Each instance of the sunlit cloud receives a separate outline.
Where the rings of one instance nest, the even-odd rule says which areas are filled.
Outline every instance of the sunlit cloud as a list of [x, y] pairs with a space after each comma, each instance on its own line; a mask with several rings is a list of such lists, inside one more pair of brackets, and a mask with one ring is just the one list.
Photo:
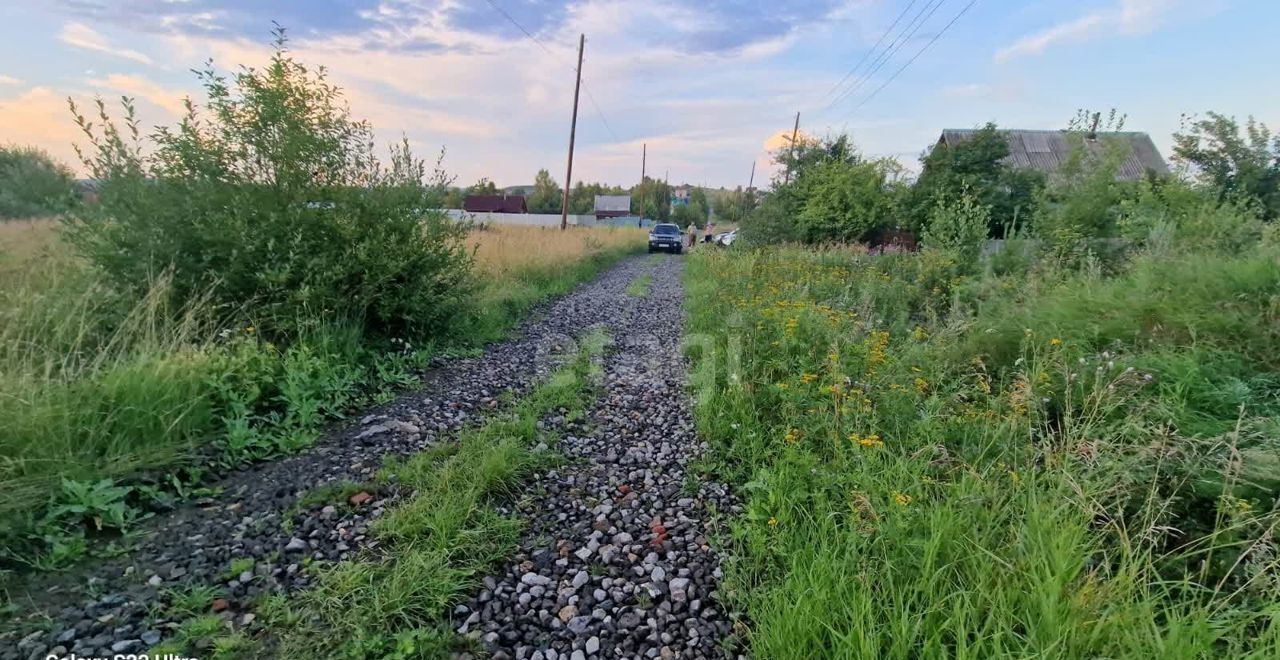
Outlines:
[[140, 76], [120, 74], [110, 74], [104, 78], [87, 80], [86, 84], [96, 89], [117, 92], [122, 95], [142, 99], [166, 111], [175, 117], [184, 114], [183, 98], [189, 94], [186, 90], [167, 88]]
[[1180, 0], [1119, 0], [1117, 6], [1085, 14], [1077, 18], [1050, 27], [1022, 38], [996, 52], [994, 58], [1002, 62], [1021, 57], [1039, 55], [1055, 45], [1083, 42], [1106, 36], [1146, 34], [1158, 28], [1171, 12], [1181, 4]]
[[115, 47], [102, 35], [86, 25], [79, 23], [67, 23], [59, 33], [59, 40], [74, 47], [103, 53], [113, 56], [131, 60], [144, 64], [152, 65], [152, 60], [146, 55], [135, 50]]

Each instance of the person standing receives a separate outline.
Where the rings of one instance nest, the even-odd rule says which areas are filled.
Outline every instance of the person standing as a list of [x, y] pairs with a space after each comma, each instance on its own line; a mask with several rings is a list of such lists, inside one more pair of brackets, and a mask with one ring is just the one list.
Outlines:
[[713, 238], [713, 233], [714, 223], [709, 222], [705, 225], [704, 236], [704, 243], [711, 243]]
[[688, 247], [692, 248], [696, 244], [697, 236], [697, 229], [694, 223], [690, 222], [688, 229]]

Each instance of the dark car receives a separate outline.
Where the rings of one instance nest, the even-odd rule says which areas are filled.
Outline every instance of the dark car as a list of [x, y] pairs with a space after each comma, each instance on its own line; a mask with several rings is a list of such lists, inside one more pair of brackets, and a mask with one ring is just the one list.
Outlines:
[[651, 254], [656, 251], [667, 251], [677, 254], [682, 253], [683, 249], [682, 239], [684, 235], [678, 225], [667, 223], [662, 223], [654, 226], [648, 237], [648, 250]]

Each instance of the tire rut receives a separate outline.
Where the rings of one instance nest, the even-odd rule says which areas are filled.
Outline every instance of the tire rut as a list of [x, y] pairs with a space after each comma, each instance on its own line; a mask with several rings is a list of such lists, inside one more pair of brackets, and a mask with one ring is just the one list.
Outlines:
[[484, 578], [484, 588], [453, 613], [460, 632], [478, 640], [494, 659], [543, 660], [601, 658], [721, 658], [733, 625], [718, 596], [719, 561], [708, 540], [712, 512], [734, 513], [738, 506], [723, 484], [702, 479], [689, 471], [689, 462], [707, 449], [696, 434], [680, 344], [684, 322], [679, 257], [655, 261], [649, 295], [610, 323], [613, 343], [605, 352], [600, 395], [588, 411], [584, 432], [566, 434], [559, 444], [569, 464], [535, 476], [528, 485], [529, 496], [509, 512], [529, 522], [517, 554], [501, 573]]

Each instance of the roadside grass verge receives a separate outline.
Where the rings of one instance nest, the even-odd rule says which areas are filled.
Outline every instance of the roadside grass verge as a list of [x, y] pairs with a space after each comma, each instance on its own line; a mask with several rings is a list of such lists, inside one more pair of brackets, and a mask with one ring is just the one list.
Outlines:
[[[97, 283], [92, 273], [59, 238], [56, 219], [0, 224], [0, 271], [7, 283], [0, 293], [0, 417], [0, 523], [11, 532], [0, 544], [0, 566], [57, 569], [93, 552], [113, 552], [135, 519], [200, 489], [212, 474], [298, 450], [311, 444], [329, 423], [365, 405], [385, 401], [416, 383], [416, 373], [437, 353], [476, 348], [503, 336], [538, 302], [562, 293], [644, 246], [643, 238], [621, 230], [550, 232], [536, 242], [521, 228], [497, 228], [475, 233], [481, 285], [468, 314], [460, 315], [449, 335], [395, 343], [369, 341], [355, 325], [317, 318], [300, 338], [280, 346], [255, 329], [250, 308], [227, 310], [198, 301], [175, 310], [163, 275], [142, 300], [131, 300]], [[525, 253], [511, 247], [523, 244], [538, 249]]]
[[496, 512], [491, 503], [515, 498], [523, 477], [554, 459], [551, 453], [533, 449], [538, 442], [551, 440], [539, 427], [539, 420], [549, 414], [581, 415], [589, 401], [594, 358], [603, 352], [604, 334], [593, 333], [584, 338], [578, 356], [514, 406], [482, 426], [466, 432], [446, 450], [430, 450], [383, 467], [380, 480], [414, 493], [375, 522], [370, 532], [385, 548], [358, 559], [319, 568], [315, 587], [290, 597], [274, 597], [261, 608], [268, 627], [263, 646], [279, 656], [372, 657], [442, 657], [460, 644], [447, 618], [452, 607], [477, 586], [480, 575], [513, 553], [521, 527], [519, 519]]
[[641, 298], [647, 296], [653, 279], [651, 275], [645, 274], [635, 279], [626, 287], [625, 291], [629, 296]]
[[1262, 248], [1242, 255], [1183, 254], [1136, 258], [1117, 275], [1045, 274], [1029, 277], [957, 276], [941, 253], [869, 256], [854, 251], [785, 249], [693, 255], [686, 270], [690, 333], [706, 337], [715, 354], [705, 356], [697, 423], [712, 447], [713, 464], [743, 494], [747, 512], [733, 523], [725, 589], [748, 616], [750, 653], [760, 658], [1280, 657], [1280, 624], [1276, 510], [1280, 381], [1273, 376], [1277, 333], [1280, 261]]

